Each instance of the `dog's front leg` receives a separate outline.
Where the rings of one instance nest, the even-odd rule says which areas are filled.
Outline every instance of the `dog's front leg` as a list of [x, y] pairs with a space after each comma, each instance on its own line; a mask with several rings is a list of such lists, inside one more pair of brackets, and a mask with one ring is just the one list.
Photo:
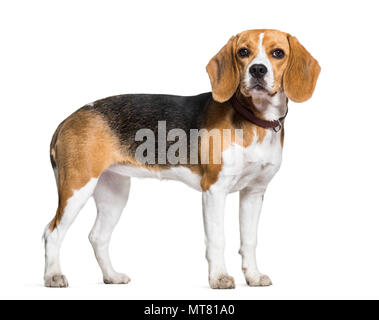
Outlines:
[[249, 286], [268, 286], [272, 284], [269, 277], [260, 273], [257, 266], [256, 257], [257, 235], [258, 224], [263, 200], [264, 192], [255, 192], [247, 187], [246, 189], [240, 191], [240, 222], [241, 244], [240, 253], [242, 256], [242, 269], [244, 273], [246, 281]]
[[229, 289], [235, 287], [234, 279], [228, 275], [225, 264], [224, 253], [225, 242], [224, 235], [224, 209], [226, 194], [226, 192], [218, 190], [209, 190], [202, 193], [203, 212], [206, 246], [206, 256], [209, 266], [209, 283], [211, 288], [216, 289]]

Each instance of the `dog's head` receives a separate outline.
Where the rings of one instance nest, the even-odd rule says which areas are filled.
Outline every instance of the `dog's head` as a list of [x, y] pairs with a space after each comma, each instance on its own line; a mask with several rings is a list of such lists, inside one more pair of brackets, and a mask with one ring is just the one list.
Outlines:
[[213, 98], [219, 102], [224, 102], [230, 99], [238, 89], [246, 97], [250, 97], [254, 100], [257, 97], [263, 98], [265, 95], [268, 99], [283, 91], [287, 97], [296, 102], [303, 102], [311, 97], [315, 88], [320, 69], [318, 62], [311, 55], [299, 42], [296, 38], [286, 33], [274, 30], [249, 30], [232, 37], [224, 47], [211, 59], [206, 68], [211, 81]]

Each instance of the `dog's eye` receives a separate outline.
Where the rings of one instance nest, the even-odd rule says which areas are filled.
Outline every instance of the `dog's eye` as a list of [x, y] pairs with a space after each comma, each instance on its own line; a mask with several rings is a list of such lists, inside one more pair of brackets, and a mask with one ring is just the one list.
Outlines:
[[246, 57], [248, 57], [250, 55], [250, 51], [246, 48], [242, 48], [238, 50], [238, 55], [243, 58]]
[[285, 54], [283, 50], [281, 49], [274, 49], [271, 53], [272, 56], [277, 59], [281, 59], [284, 58]]

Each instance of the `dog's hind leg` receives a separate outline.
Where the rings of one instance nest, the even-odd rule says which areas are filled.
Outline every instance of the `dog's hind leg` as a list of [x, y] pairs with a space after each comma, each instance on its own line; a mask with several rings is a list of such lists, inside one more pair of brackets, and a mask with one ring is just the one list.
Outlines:
[[93, 228], [89, 235], [89, 239], [93, 247], [95, 255], [103, 274], [103, 281], [107, 284], [125, 284], [130, 281], [129, 277], [124, 274], [116, 272], [113, 268], [109, 255], [109, 245], [112, 233], [117, 223], [126, 204], [128, 198], [130, 186], [130, 177], [120, 175], [107, 170], [100, 177], [94, 193], [94, 197], [97, 208], [97, 217]]
[[91, 196], [95, 188], [98, 179], [92, 177], [83, 187], [77, 190], [72, 190], [70, 187], [68, 182], [59, 185], [59, 203], [56, 215], [51, 223], [47, 227], [44, 234], [45, 244], [45, 274], [44, 276], [45, 286], [50, 287], [67, 287], [68, 283], [66, 278], [61, 272], [59, 255], [62, 242], [69, 228], [84, 205]]
[[68, 286], [66, 278], [62, 275], [59, 258], [59, 253], [62, 241], [68, 229], [81, 209], [94, 192], [98, 179], [103, 171], [107, 169], [115, 161], [116, 142], [111, 132], [100, 116], [84, 110], [79, 110], [68, 118], [59, 126], [54, 135], [50, 147], [51, 161], [57, 180], [59, 203], [55, 217], [46, 229], [44, 234], [45, 242], [45, 285], [49, 287], [64, 287]]

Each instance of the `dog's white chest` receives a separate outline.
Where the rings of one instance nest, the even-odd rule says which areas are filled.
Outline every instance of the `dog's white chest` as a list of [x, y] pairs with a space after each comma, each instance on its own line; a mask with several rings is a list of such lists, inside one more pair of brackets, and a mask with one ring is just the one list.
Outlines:
[[238, 145], [234, 145], [228, 149], [223, 154], [223, 168], [220, 173], [218, 183], [224, 185], [228, 192], [233, 192], [241, 190], [248, 186], [259, 192], [265, 190], [267, 185], [278, 170], [280, 166], [282, 157], [282, 147], [280, 141], [280, 132], [276, 133], [268, 130], [266, 135], [262, 142], [258, 142], [257, 136], [249, 147], [245, 148]]

